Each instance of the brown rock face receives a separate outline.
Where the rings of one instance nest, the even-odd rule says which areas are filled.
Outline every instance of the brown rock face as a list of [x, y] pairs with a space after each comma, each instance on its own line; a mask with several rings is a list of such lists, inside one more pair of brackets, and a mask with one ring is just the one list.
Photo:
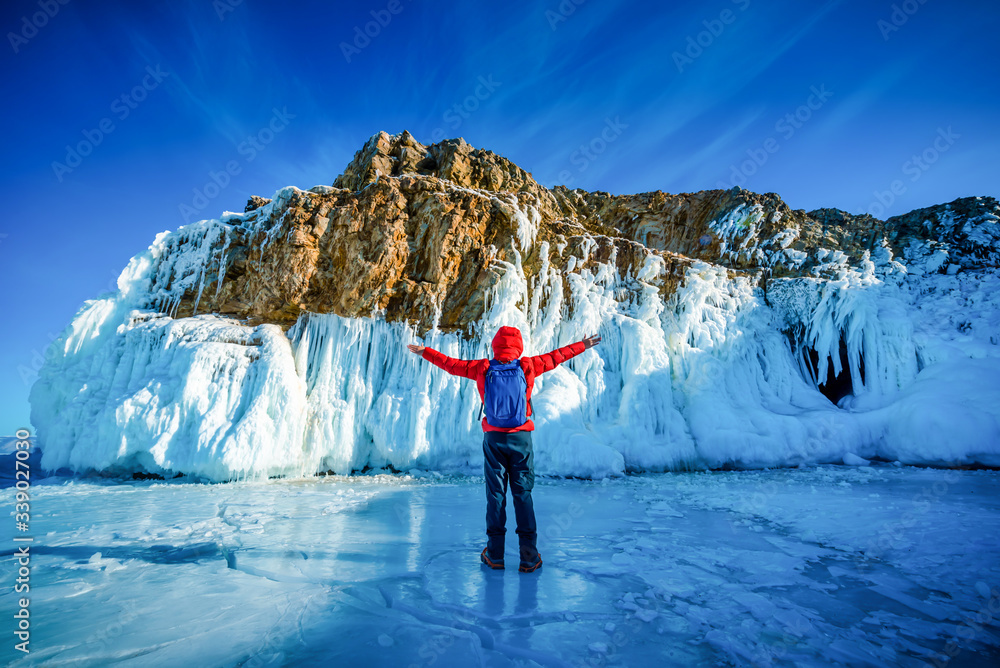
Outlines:
[[[692, 260], [705, 260], [744, 272], [767, 271], [775, 276], [807, 274], [811, 260], [790, 263], [781, 261], [787, 251], [810, 253], [820, 247], [841, 250], [855, 261], [886, 236], [897, 253], [914, 237], [925, 238], [924, 214], [916, 212], [885, 221], [832, 209], [792, 210], [774, 193], [762, 195], [737, 188], [671, 195], [661, 192], [614, 196], [606, 193], [542, 187], [527, 172], [502, 157], [454, 138], [426, 147], [406, 132], [393, 136], [383, 132], [371, 137], [331, 187], [285, 191], [273, 202], [254, 196], [242, 221], [231, 220], [225, 275], [216, 295], [219, 277], [209, 273], [197, 310], [231, 315], [252, 324], [267, 322], [289, 327], [303, 311], [358, 317], [380, 313], [388, 320], [414, 322], [421, 334], [435, 324], [444, 331], [467, 330], [484, 313], [486, 292], [501, 275], [495, 260], [514, 263], [519, 259], [530, 286], [545, 257], [565, 276], [613, 259], [622, 278], [633, 277], [651, 254], [663, 258], [666, 270], [658, 287], [665, 297], [675, 289]], [[179, 318], [193, 314], [196, 294], [188, 292], [177, 309]], [[981, 206], [985, 212], [997, 206], [992, 199]]]
[[[495, 279], [492, 259], [512, 257], [511, 239], [517, 237], [512, 203], [455, 187], [436, 178], [406, 175], [372, 182], [358, 192], [334, 188], [322, 193], [295, 191], [269, 209], [258, 209], [259, 225], [240, 229], [230, 245], [231, 261], [218, 297], [202, 298], [198, 311], [209, 310], [257, 322], [291, 325], [302, 311], [366, 317], [382, 310], [389, 320], [409, 319], [428, 329], [439, 311], [442, 329], [461, 329], [476, 321], [483, 310], [484, 289]], [[186, 297], [177, 315], [189, 315], [194, 303]]]
[[255, 195], [250, 197], [245, 208], [245, 212], [253, 211], [265, 205], [272, 200], [259, 196]]
[[1000, 205], [993, 197], [967, 197], [958, 199], [948, 204], [918, 209], [903, 215], [889, 218], [885, 223], [886, 234], [890, 243], [897, 247], [904, 247], [912, 241], [935, 241], [951, 250], [952, 260], [964, 268], [973, 269], [1000, 266]]

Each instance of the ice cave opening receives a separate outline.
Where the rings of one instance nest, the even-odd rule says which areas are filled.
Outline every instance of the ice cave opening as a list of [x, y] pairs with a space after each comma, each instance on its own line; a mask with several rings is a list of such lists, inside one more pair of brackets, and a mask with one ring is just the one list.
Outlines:
[[[810, 378], [824, 396], [837, 406], [844, 397], [855, 395], [855, 391], [853, 385], [848, 348], [845, 340], [842, 336], [839, 343], [839, 364], [835, 361], [831, 355], [827, 355], [826, 376], [822, 380], [819, 376], [820, 354], [813, 348], [806, 345], [801, 346], [801, 356], [810, 374]], [[859, 374], [861, 381], [865, 383], [865, 370], [864, 351], [859, 352]]]

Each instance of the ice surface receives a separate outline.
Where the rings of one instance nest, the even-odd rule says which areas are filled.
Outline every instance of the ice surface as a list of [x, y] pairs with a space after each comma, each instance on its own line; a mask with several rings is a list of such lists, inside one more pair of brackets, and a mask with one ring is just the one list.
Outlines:
[[[614, 253], [603, 263], [592, 256], [598, 240], [584, 233], [565, 269], [557, 269], [549, 255], [566, 253], [565, 246], [536, 241], [538, 214], [529, 197], [502, 201], [518, 230], [506, 260], [494, 259], [497, 279], [485, 294], [486, 312], [467, 337], [432, 330], [421, 340], [406, 323], [305, 313], [286, 334], [274, 326], [249, 327], [208, 314], [182, 320], [171, 317], [184, 294], [194, 299], [220, 286], [233, 233], [240, 227], [262, 238], [261, 253], [285, 230], [278, 212], [297, 189], [284, 187], [265, 207], [164, 232], [123, 271], [117, 291], [87, 302], [52, 348], [31, 392], [32, 414], [48, 468], [181, 472], [213, 480], [355, 472], [366, 467], [468, 472], [481, 466], [480, 404], [473, 383], [448, 376], [406, 352], [406, 343], [426, 344], [458, 358], [488, 357], [489, 341], [501, 324], [521, 328], [527, 354], [539, 354], [599, 332], [604, 343], [539, 378], [533, 398], [537, 471], [543, 474], [598, 478], [639, 471], [772, 467], [841, 462], [848, 456], [916, 464], [1000, 466], [1000, 277], [996, 270], [967, 267], [957, 274], [943, 273], [930, 243], [906, 253], [912, 272], [881, 242], [854, 267], [839, 250], [819, 249], [807, 277], [768, 280], [699, 261], [690, 267], [679, 290], [663, 299], [664, 260], [652, 251], [634, 272], [620, 273]], [[759, 239], [760, 207], [740, 207], [711, 224], [727, 245], [722, 254], [768, 265], [803, 260], [786, 254], [798, 231], [788, 227], [770, 239]], [[829, 370], [849, 382], [850, 392], [835, 405], [819, 392]], [[994, 219], [963, 222], [976, 242], [993, 239]], [[530, 279], [523, 270], [522, 252], [539, 260]]]
[[[0, 663], [16, 666], [263, 666], [268, 665], [581, 666], [600, 659], [608, 665], [937, 665], [994, 666], [1000, 659], [1000, 483], [997, 472], [920, 469], [877, 465], [731, 472], [654, 474], [597, 481], [540, 479], [534, 493], [544, 567], [534, 575], [516, 573], [516, 537], [510, 529], [505, 572], [484, 571], [477, 560], [484, 541], [482, 477], [367, 476], [213, 484], [48, 478], [32, 487], [31, 654], [23, 657], [6, 641], [0, 650]], [[0, 571], [6, 582], [14, 581], [14, 560], [4, 559]], [[5, 610], [13, 609], [13, 590], [7, 586], [0, 595]], [[0, 502], [12, 509], [14, 489], [0, 490]]]

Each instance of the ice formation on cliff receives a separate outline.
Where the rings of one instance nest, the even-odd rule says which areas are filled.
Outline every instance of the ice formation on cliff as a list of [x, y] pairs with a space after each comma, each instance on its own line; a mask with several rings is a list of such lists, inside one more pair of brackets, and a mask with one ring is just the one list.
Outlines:
[[[472, 338], [433, 330], [420, 342], [457, 357], [487, 357], [489, 339], [500, 324], [520, 327], [528, 355], [543, 352], [599, 332], [605, 342], [539, 379], [534, 396], [536, 467], [543, 474], [588, 477], [618, 475], [628, 470], [788, 466], [879, 457], [910, 464], [1000, 464], [1000, 278], [994, 268], [936, 274], [944, 261], [930, 242], [908, 250], [905, 266], [884, 245], [852, 267], [840, 252], [819, 251], [814, 276], [763, 280], [700, 261], [689, 268], [680, 289], [661, 299], [663, 259], [652, 252], [635, 275], [622, 275], [613, 258], [603, 263], [589, 259], [587, 243], [564, 275], [548, 259], [566, 251], [538, 241], [542, 267], [528, 280], [519, 255], [536, 243], [538, 211], [512, 200], [519, 228], [512, 261], [495, 260], [501, 277], [486, 296], [487, 309]], [[30, 395], [46, 468], [127, 469], [186, 473], [214, 480], [374, 468], [472, 470], [480, 466], [479, 400], [472, 382], [450, 377], [405, 351], [417, 334], [406, 323], [305, 312], [286, 334], [276, 325], [247, 326], [212, 314], [173, 318], [184, 292], [212, 289], [206, 275], [224, 276], [230, 234], [236, 226], [260, 225], [293, 189], [285, 188], [262, 210], [199, 222], [158, 236], [149, 249], [133, 258], [118, 280], [118, 290], [86, 303], [62, 335]], [[804, 254], [786, 248], [798, 232], [791, 228], [770, 239], [757, 239], [760, 210], [740, 210], [713, 226], [724, 242], [721, 252], [755, 258], [764, 266], [801, 267]], [[851, 389], [834, 405], [817, 387], [833, 377]], [[991, 229], [972, 227], [965, 234], [995, 244]]]

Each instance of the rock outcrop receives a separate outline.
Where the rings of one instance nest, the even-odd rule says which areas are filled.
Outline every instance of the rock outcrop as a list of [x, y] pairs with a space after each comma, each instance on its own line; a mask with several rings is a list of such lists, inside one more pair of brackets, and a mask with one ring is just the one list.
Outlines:
[[253, 195], [248, 201], [245, 208], [245, 212], [253, 211], [267, 204], [272, 200], [259, 196]]
[[540, 186], [529, 173], [500, 156], [453, 139], [426, 147], [407, 133], [373, 136], [331, 186], [281, 188], [272, 199], [252, 197], [243, 213], [229, 213], [162, 234], [133, 257], [118, 279], [118, 290], [87, 301], [50, 350], [29, 397], [46, 468], [197, 475], [210, 480], [360, 471], [367, 468], [481, 470], [480, 397], [473, 385], [441, 372], [407, 352], [406, 343], [419, 343], [463, 359], [481, 358], [499, 325], [521, 328], [527, 354], [538, 354], [600, 332], [605, 342], [540, 378], [532, 402], [540, 474], [596, 477], [642, 471], [767, 467], [880, 459], [916, 464], [1000, 466], [1000, 319], [1000, 205], [990, 197], [965, 198], [883, 221], [834, 209], [792, 210], [775, 194], [735, 189], [676, 194], [657, 192], [623, 195]]
[[[236, 317], [250, 324], [273, 323], [289, 328], [303, 311], [352, 317], [381, 313], [387, 321], [409, 320], [423, 332], [435, 325], [445, 331], [464, 330], [483, 315], [485, 291], [498, 279], [494, 261], [520, 264], [529, 280], [542, 263], [550, 263], [568, 276], [568, 261], [576, 272], [613, 258], [621, 276], [634, 276], [651, 254], [663, 259], [667, 270], [659, 289], [670, 295], [693, 260], [711, 261], [739, 272], [758, 273], [773, 277], [808, 275], [820, 261], [814, 252], [821, 248], [836, 249], [854, 263], [886, 239], [897, 256], [913, 241], [930, 239], [948, 225], [948, 209], [965, 216], [972, 208], [986, 215], [997, 205], [989, 198], [969, 198], [883, 221], [834, 209], [792, 210], [775, 193], [759, 194], [738, 188], [671, 195], [661, 192], [620, 195], [540, 186], [526, 171], [501, 156], [454, 138], [426, 147], [407, 132], [392, 136], [382, 132], [372, 137], [330, 187], [297, 190], [273, 203], [256, 196], [247, 203], [246, 220], [226, 242], [229, 259], [220, 290], [188, 291], [176, 309], [177, 316], [209, 311]], [[975, 233], [948, 229], [951, 250], [996, 266], [996, 256], [977, 250]], [[207, 276], [205, 286], [218, 285], [219, 276]]]

